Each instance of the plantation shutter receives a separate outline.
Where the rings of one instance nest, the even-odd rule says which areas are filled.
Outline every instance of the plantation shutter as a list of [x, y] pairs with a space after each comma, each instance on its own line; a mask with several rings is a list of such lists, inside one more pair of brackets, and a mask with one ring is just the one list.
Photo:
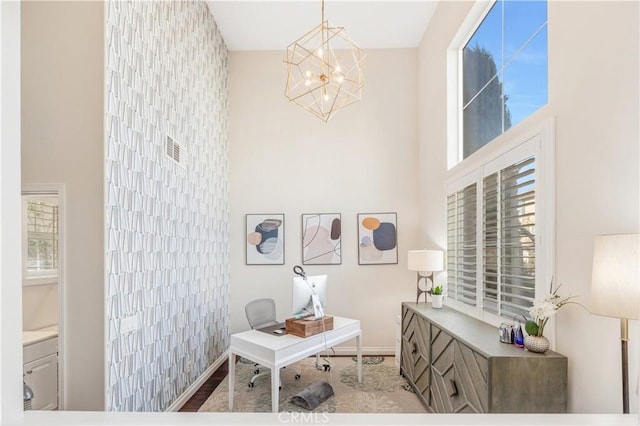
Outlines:
[[477, 223], [476, 203], [477, 199], [477, 186], [475, 183], [449, 195], [447, 201], [447, 297], [471, 306], [476, 306], [477, 273], [476, 269], [477, 263], [477, 239], [476, 235]]
[[532, 156], [485, 177], [483, 181], [483, 212], [484, 218], [483, 241], [483, 310], [503, 317], [512, 318], [517, 315], [526, 315], [535, 297], [535, 158]]

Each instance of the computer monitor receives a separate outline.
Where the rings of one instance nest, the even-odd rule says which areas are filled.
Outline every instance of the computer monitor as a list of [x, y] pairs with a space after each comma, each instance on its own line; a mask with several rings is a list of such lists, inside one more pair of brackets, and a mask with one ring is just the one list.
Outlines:
[[322, 307], [325, 308], [327, 303], [327, 275], [306, 276], [306, 282], [303, 277], [299, 276], [293, 278], [292, 297], [292, 312], [294, 316], [301, 314], [314, 314], [314, 310], [311, 301], [311, 297], [314, 293], [317, 294], [320, 300]]

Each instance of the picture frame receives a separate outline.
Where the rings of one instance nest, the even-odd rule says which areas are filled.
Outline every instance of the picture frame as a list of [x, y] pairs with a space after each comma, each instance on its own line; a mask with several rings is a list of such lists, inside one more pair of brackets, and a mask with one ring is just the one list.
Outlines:
[[284, 213], [279, 213], [275, 214], [245, 214], [245, 227], [246, 265], [284, 265], [285, 261], [284, 253], [285, 231]]
[[358, 261], [359, 265], [367, 265], [398, 264], [397, 233], [397, 215], [394, 211], [387, 213], [357, 213], [358, 231]]
[[341, 213], [320, 213], [318, 214], [302, 214], [302, 231], [301, 235], [302, 257], [302, 265], [338, 265], [342, 263], [342, 255], [341, 246], [342, 232]]

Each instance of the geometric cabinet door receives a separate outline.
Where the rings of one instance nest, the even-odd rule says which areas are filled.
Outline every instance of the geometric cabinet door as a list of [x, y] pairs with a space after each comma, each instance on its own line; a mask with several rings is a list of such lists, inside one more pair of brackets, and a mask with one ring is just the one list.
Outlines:
[[429, 388], [431, 381], [431, 373], [429, 352], [430, 328], [430, 324], [411, 310], [403, 310], [402, 326], [401, 361], [401, 372], [409, 381], [413, 383], [419, 395], [424, 399], [426, 404], [429, 405]]
[[432, 325], [432, 368], [431, 407], [438, 413], [479, 413], [488, 412], [488, 366], [487, 359], [480, 355], [438, 328]]

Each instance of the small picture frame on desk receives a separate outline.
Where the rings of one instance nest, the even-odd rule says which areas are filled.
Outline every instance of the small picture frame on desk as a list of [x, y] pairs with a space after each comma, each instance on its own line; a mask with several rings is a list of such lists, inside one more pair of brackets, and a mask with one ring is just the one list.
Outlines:
[[284, 265], [284, 214], [245, 214], [245, 221], [246, 265]]

